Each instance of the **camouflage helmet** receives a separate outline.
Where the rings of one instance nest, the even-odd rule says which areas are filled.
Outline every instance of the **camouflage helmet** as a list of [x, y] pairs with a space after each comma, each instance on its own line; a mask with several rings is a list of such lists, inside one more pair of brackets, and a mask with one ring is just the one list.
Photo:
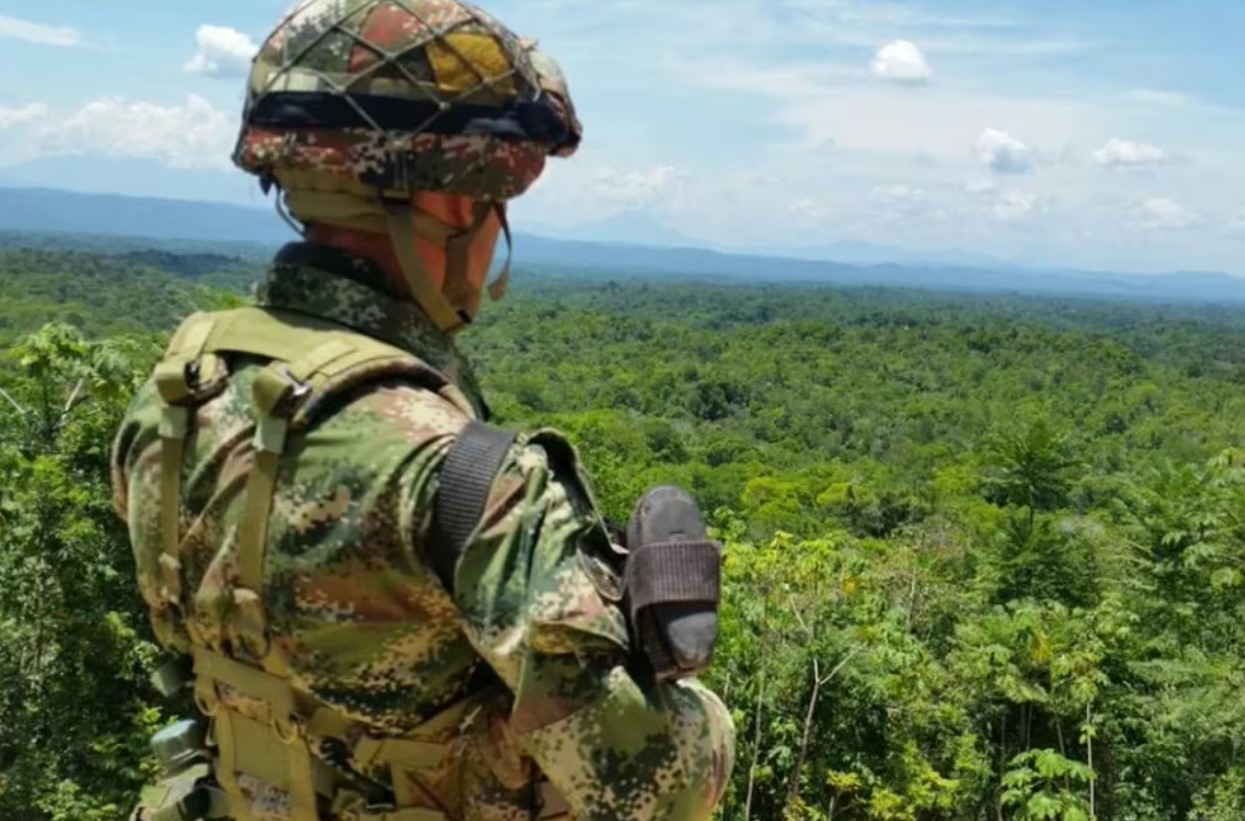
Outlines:
[[558, 65], [481, 10], [457, 0], [303, 0], [289, 13], [266, 42], [254, 62], [235, 163], [268, 186], [348, 192], [378, 191], [385, 197], [404, 199], [416, 192], [458, 194], [482, 201], [503, 202], [523, 194], [543, 172], [547, 156], [569, 156], [578, 148], [582, 130]]

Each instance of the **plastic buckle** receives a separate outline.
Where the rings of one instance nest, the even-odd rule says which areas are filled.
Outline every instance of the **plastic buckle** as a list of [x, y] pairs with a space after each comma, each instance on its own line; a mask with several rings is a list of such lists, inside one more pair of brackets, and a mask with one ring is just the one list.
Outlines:
[[193, 666], [188, 657], [179, 657], [165, 663], [151, 675], [150, 680], [155, 689], [166, 699], [172, 699], [180, 692], [188, 687], [193, 679]]
[[265, 369], [258, 377], [253, 388], [255, 405], [263, 415], [287, 415], [283, 412], [289, 405], [302, 399], [311, 392], [311, 386], [295, 377], [290, 371], [287, 363]]
[[277, 373], [285, 379], [287, 384], [291, 386], [292, 390], [286, 398], [296, 400], [301, 399], [310, 393], [311, 389], [309, 384], [296, 378], [290, 371], [288, 365], [284, 364], [275, 369]]

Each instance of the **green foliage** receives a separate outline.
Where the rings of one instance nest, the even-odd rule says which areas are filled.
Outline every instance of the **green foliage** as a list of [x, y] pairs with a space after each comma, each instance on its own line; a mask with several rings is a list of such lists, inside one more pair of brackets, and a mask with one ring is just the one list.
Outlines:
[[1031, 750], [1011, 760], [1011, 768], [1002, 779], [1004, 806], [1014, 808], [1016, 821], [1091, 821], [1091, 804], [1081, 793], [1095, 778], [1094, 770], [1084, 764], [1070, 760], [1052, 750]]
[[151, 364], [155, 350], [141, 341], [89, 342], [69, 326], [50, 325], [9, 351], [15, 367], [0, 385], [0, 592], [0, 748], [0, 817], [8, 819], [115, 819], [125, 813], [148, 772], [144, 739], [160, 719], [145, 679], [156, 658], [156, 648], [144, 640], [147, 622], [132, 592], [132, 568], [126, 533], [113, 511], [108, 483], [109, 441], [140, 369]]
[[96, 337], [170, 329], [193, 310], [227, 304], [233, 295], [247, 289], [262, 269], [253, 264], [232, 258], [209, 255], [190, 256], [151, 251], [105, 256], [89, 253], [0, 247], [0, 348], [54, 319]]
[[991, 499], [1001, 504], [1025, 507], [1032, 511], [1057, 509], [1065, 504], [1070, 486], [1070, 471], [1079, 464], [1071, 453], [1068, 434], [1056, 429], [1045, 416], [1018, 428], [1011, 427], [995, 435], [989, 445], [989, 456], [997, 470], [988, 480]]
[[[680, 483], [699, 496], [727, 550], [723, 635], [710, 683], [725, 697], [738, 725], [738, 765], [722, 818], [809, 821], [1227, 821], [1245, 817], [1245, 700], [1245, 543], [1244, 316], [1229, 312], [1006, 297], [953, 297], [880, 291], [599, 283], [536, 277], [464, 337], [503, 424], [561, 427], [577, 442], [608, 514], [625, 521], [636, 498], [656, 483]], [[213, 256], [128, 250], [119, 256], [22, 250], [0, 254], [0, 341], [13, 340], [0, 365], [0, 817], [31, 821], [118, 818], [147, 774], [146, 738], [163, 717], [143, 678], [156, 659], [131, 578], [130, 555], [107, 489], [107, 447], [126, 396], [159, 349], [152, 340], [115, 333], [166, 331], [184, 310], [236, 299], [254, 269]], [[56, 318], [67, 320], [21, 339], [16, 336]]]

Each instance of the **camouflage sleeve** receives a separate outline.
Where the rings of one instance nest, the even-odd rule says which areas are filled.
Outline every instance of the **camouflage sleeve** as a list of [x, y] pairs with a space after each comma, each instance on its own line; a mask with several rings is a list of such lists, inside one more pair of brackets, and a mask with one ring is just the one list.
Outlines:
[[546, 433], [518, 447], [494, 486], [485, 522], [459, 563], [454, 588], [471, 643], [515, 694], [511, 723], [531, 757], [570, 803], [579, 821], [697, 821], [709, 818], [724, 791], [733, 765], [734, 731], [728, 711], [715, 695], [698, 683], [660, 684], [629, 672], [629, 644], [609, 539], [589, 494], [574, 465], [573, 451], [560, 439]]

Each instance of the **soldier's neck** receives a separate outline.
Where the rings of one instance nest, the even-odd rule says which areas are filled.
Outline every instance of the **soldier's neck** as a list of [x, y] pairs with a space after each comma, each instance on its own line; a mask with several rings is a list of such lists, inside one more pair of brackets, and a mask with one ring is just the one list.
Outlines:
[[395, 283], [405, 292], [407, 284], [391, 241], [388, 235], [363, 232], [329, 225], [313, 225], [308, 228], [306, 239], [310, 242], [335, 248], [365, 259], [377, 266]]

